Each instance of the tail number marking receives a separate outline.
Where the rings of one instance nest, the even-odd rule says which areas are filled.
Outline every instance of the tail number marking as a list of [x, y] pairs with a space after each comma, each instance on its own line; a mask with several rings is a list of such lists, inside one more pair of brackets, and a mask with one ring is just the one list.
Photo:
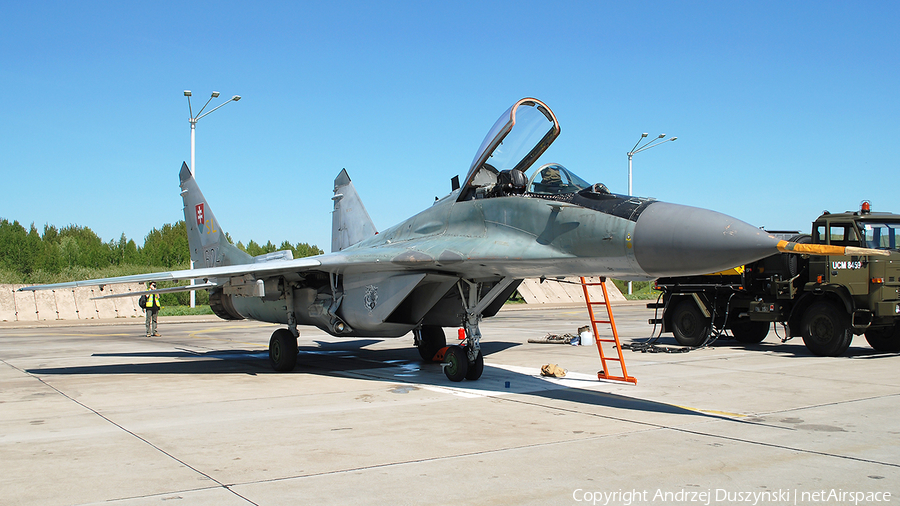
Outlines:
[[205, 253], [204, 257], [207, 267], [215, 267], [217, 262], [217, 247], [207, 248], [204, 252]]

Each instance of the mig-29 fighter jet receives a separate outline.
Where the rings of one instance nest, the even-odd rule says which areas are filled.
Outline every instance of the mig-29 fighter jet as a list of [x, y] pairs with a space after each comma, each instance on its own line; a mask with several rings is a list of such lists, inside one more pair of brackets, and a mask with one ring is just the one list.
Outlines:
[[[441, 361], [450, 381], [478, 380], [484, 367], [479, 326], [480, 319], [494, 315], [524, 278], [586, 275], [638, 280], [721, 271], [783, 251], [844, 255], [845, 248], [787, 243], [737, 219], [713, 211], [612, 193], [602, 184], [591, 184], [560, 164], [534, 165], [561, 131], [553, 111], [538, 99], [524, 98], [505, 111], [487, 134], [461, 184], [455, 177], [452, 192], [427, 209], [378, 234], [345, 170], [335, 178], [332, 253], [294, 260], [288, 251], [252, 257], [230, 244], [186, 163], [179, 171], [191, 257], [196, 269], [26, 287], [35, 290], [132, 282], [196, 279], [200, 284], [156, 290], [160, 292], [207, 288], [214, 313], [225, 319], [250, 319], [287, 325], [270, 336], [269, 357], [275, 370], [292, 371], [298, 358], [298, 325], [313, 325], [335, 336], [399, 337], [411, 332], [422, 359]], [[447, 346], [443, 327], [463, 328], [466, 335], [459, 345]], [[860, 248], [851, 254], [881, 254]], [[835, 249], [810, 251], [810, 247]]]

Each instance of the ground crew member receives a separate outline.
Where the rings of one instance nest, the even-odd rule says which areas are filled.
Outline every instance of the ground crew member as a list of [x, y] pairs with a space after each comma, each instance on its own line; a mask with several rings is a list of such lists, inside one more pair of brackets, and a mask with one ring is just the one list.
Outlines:
[[[155, 293], [147, 294], [147, 300], [145, 306], [146, 323], [145, 324], [147, 337], [159, 337], [160, 335], [157, 330], [157, 319], [160, 308], [159, 294]], [[150, 282], [148, 285], [148, 290], [156, 290], [156, 282]]]

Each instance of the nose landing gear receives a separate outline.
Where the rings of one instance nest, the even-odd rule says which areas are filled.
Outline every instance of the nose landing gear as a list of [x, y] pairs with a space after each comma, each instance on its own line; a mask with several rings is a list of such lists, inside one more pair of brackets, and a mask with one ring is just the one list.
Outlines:
[[457, 346], [451, 346], [440, 349], [434, 359], [440, 362], [448, 379], [454, 382], [458, 382], [464, 379], [472, 381], [479, 379], [482, 375], [484, 368], [484, 358], [480, 346], [481, 335], [479, 325], [483, 312], [488, 305], [515, 280], [508, 278], [502, 278], [482, 297], [480, 293], [481, 283], [462, 279], [457, 284], [465, 310], [465, 314], [462, 321], [465, 334], [464, 342]]

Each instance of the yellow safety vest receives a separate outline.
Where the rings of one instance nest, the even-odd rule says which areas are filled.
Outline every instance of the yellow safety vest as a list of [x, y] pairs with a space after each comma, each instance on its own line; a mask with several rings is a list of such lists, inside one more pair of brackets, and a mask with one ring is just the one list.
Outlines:
[[159, 294], [148, 294], [147, 297], [146, 308], [161, 307], [159, 301]]

